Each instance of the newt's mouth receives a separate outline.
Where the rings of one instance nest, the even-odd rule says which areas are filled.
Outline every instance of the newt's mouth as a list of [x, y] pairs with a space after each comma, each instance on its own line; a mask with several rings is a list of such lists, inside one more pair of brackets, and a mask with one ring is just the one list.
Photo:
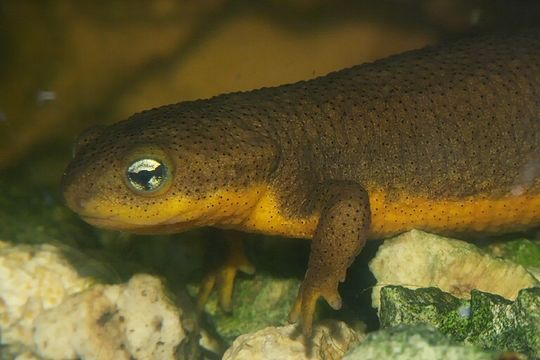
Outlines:
[[88, 216], [80, 214], [80, 217], [86, 222], [90, 224], [99, 228], [106, 229], [116, 229], [120, 230], [134, 225], [133, 224], [123, 223], [121, 221], [115, 220], [111, 218], [102, 217]]
[[104, 217], [87, 216], [81, 215], [82, 219], [89, 224], [102, 229], [110, 230], [123, 231], [136, 234], [169, 234], [183, 232], [198, 226], [194, 221], [178, 222], [174, 223], [174, 222], [150, 224], [139, 224], [126, 222], [112, 217], [108, 218]]

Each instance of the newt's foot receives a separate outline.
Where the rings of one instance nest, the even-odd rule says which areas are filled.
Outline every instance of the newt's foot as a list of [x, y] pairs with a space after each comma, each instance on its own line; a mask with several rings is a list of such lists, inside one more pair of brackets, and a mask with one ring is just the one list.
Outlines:
[[289, 322], [294, 323], [300, 318], [300, 323], [303, 335], [308, 338], [311, 334], [312, 330], [313, 317], [315, 312], [317, 300], [321, 297], [325, 299], [330, 306], [335, 310], [340, 309], [342, 304], [338, 289], [339, 280], [324, 279], [327, 281], [321, 281], [321, 279], [315, 279], [308, 272], [301, 286], [292, 310], [289, 315]]
[[255, 268], [247, 258], [243, 250], [241, 241], [236, 240], [231, 242], [227, 256], [224, 262], [216, 268], [208, 273], [202, 281], [197, 296], [197, 310], [202, 311], [215, 287], [218, 295], [218, 301], [221, 308], [226, 312], [232, 312], [232, 295], [237, 272], [241, 271], [247, 274], [254, 274]]

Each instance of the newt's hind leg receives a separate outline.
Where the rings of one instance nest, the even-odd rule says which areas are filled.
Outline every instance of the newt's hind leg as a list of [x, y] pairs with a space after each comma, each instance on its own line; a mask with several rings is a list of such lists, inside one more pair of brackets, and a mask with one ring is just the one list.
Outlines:
[[226, 238], [226, 249], [218, 261], [208, 273], [202, 281], [197, 296], [197, 309], [202, 310], [207, 302], [209, 297], [214, 289], [216, 289], [220, 306], [225, 312], [232, 312], [232, 296], [236, 275], [239, 270], [248, 274], [254, 274], [255, 268], [247, 258], [243, 249], [242, 240], [238, 239], [239, 234], [231, 231], [223, 231]]
[[308, 268], [301, 286], [294, 306], [289, 317], [290, 322], [295, 322], [300, 319], [304, 335], [310, 336], [312, 327], [312, 323], [317, 301], [320, 297], [324, 298], [332, 308], [337, 309], [341, 308], [341, 300], [338, 290], [339, 283], [345, 280], [347, 270], [363, 247], [365, 243], [370, 224], [370, 210], [368, 194], [356, 183], [341, 181], [336, 181], [327, 184], [322, 188], [320, 202], [320, 217], [311, 246]]

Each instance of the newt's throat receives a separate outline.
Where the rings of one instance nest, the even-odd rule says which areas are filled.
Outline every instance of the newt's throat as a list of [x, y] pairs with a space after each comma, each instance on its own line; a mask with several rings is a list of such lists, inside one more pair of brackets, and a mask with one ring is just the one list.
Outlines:
[[[197, 198], [176, 195], [163, 198], [153, 204], [142, 205], [121, 203], [118, 199], [91, 199], [86, 202], [85, 209], [77, 212], [89, 223], [98, 227], [140, 233], [171, 233], [183, 231], [202, 226], [214, 226], [267, 234], [301, 238], [312, 238], [319, 220], [319, 214], [315, 212], [309, 216], [294, 216], [285, 212], [280, 203], [278, 193], [265, 184], [258, 184], [247, 188], [236, 188], [222, 189]], [[377, 238], [386, 237], [413, 229], [419, 229], [441, 233], [456, 232], [501, 232], [516, 231], [540, 225], [540, 194], [526, 193], [516, 196], [511, 194], [498, 198], [482, 196], [471, 196], [463, 198], [443, 199], [431, 199], [408, 193], [389, 195], [381, 189], [372, 189], [369, 194], [371, 213], [370, 237]]]
[[134, 202], [127, 202], [110, 195], [105, 197], [94, 197], [84, 202], [84, 208], [74, 208], [73, 210], [78, 213], [88, 222], [101, 228], [129, 231], [140, 233], [156, 233], [180, 231], [202, 226], [213, 226], [238, 227], [248, 219], [267, 190], [266, 185], [258, 184], [245, 189], [233, 188], [227, 188], [195, 197], [170, 192], [159, 197], [153, 198], [141, 198]]

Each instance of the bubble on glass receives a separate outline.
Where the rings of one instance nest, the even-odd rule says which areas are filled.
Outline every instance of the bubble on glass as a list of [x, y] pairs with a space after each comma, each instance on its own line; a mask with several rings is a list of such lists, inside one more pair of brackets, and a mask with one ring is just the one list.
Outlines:
[[38, 105], [42, 105], [48, 102], [50, 102], [56, 100], [56, 92], [48, 90], [42, 90], [38, 92], [36, 96], [36, 102]]

